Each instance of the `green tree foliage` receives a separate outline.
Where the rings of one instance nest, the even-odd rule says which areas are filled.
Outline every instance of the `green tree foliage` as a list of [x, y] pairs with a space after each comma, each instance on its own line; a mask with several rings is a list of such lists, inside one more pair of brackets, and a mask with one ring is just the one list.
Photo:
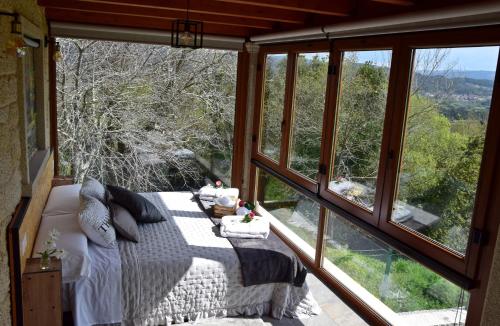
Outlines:
[[[413, 84], [407, 111], [405, 136], [399, 177], [398, 200], [413, 208], [413, 214], [426, 214], [435, 218], [434, 223], [417, 231], [453, 249], [463, 253], [466, 249], [484, 143], [485, 127], [488, 115], [492, 83], [468, 79], [437, 77], [419, 75]], [[388, 89], [388, 69], [370, 62], [360, 63], [355, 56], [345, 56], [342, 67], [335, 141], [336, 145], [334, 175], [375, 188], [374, 180], [377, 176]], [[324, 94], [324, 82], [322, 78], [327, 70], [327, 61], [319, 58], [309, 59], [298, 57], [294, 108], [296, 112], [292, 126], [292, 148], [290, 157], [293, 168], [314, 179], [320, 152]], [[456, 307], [460, 289], [432, 272], [402, 256], [395, 255], [390, 270], [390, 279], [395, 295], [383, 298], [384, 302], [396, 311], [408, 311]], [[350, 227], [338, 231], [338, 222], [333, 228], [325, 256], [379, 298], [383, 297], [380, 290], [385, 262], [377, 258], [369, 257], [350, 248], [347, 235], [353, 232]], [[283, 103], [272, 97], [283, 93], [284, 85], [281, 80], [269, 80], [266, 84], [266, 94], [274, 104], [267, 107], [269, 111], [263, 118], [276, 117], [271, 131], [263, 129], [263, 133], [272, 133], [278, 151], [280, 140], [280, 126]], [[262, 178], [261, 182], [264, 186], [263, 197], [277, 206], [276, 201], [290, 202], [302, 200], [274, 178]], [[309, 243], [315, 243], [309, 231], [298, 226], [291, 221], [282, 221]], [[283, 63], [272, 66], [283, 76], [287, 65]], [[304, 217], [309, 215], [305, 212], [300, 212]], [[472, 91], [467, 90], [471, 87], [477, 87]], [[298, 203], [293, 209], [299, 210]]]
[[261, 134], [261, 150], [268, 156], [277, 161], [279, 160], [279, 155], [281, 136], [281, 126], [283, 118], [284, 98], [286, 77], [287, 55], [269, 55], [266, 60], [264, 91], [262, 125]]
[[[337, 122], [335, 161], [335, 168], [334, 173], [335, 177], [347, 177], [365, 183], [374, 180], [377, 175], [385, 112], [388, 82], [388, 69], [377, 67], [370, 62], [358, 64], [355, 56], [345, 58], [342, 67], [342, 72], [339, 108], [340, 112]], [[374, 182], [370, 185], [374, 187]]]
[[328, 70], [328, 57], [316, 55], [311, 58], [300, 54], [297, 59], [297, 73], [295, 91], [293, 124], [292, 125], [292, 140], [290, 160], [290, 166], [295, 170], [312, 179], [316, 178], [320, 153], [323, 117], [325, 102], [326, 83]]

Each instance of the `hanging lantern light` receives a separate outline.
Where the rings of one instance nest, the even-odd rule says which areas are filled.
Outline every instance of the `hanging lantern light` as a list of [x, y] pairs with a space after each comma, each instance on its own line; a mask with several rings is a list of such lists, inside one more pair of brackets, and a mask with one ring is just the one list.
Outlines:
[[7, 40], [6, 50], [8, 54], [15, 55], [18, 57], [22, 57], [26, 55], [26, 51], [25, 48], [26, 46], [22, 32], [22, 28], [21, 23], [19, 19], [19, 14], [13, 14], [1, 13], [5, 15], [10, 15], [14, 17], [14, 19], [11, 23], [11, 32], [8, 42]]
[[52, 59], [56, 62], [57, 62], [61, 61], [62, 57], [62, 55], [61, 50], [59, 42], [56, 42], [54, 46], [53, 58]]
[[194, 49], [201, 48], [203, 44], [203, 22], [197, 21], [189, 20], [189, 0], [187, 0], [186, 15], [186, 19], [182, 20], [180, 19], [172, 22], [171, 35], [171, 46], [176, 48], [183, 47], [193, 48]]

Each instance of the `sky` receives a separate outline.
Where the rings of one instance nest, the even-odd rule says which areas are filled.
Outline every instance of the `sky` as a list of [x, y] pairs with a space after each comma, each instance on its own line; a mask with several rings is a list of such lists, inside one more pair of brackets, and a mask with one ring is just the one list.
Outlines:
[[[447, 50], [446, 56], [441, 65], [437, 70], [450, 70], [448, 69], [464, 71], [472, 70], [495, 71], [499, 52], [499, 46], [483, 46], [481, 47], [475, 47], [451, 48]], [[376, 51], [356, 51], [356, 55], [359, 63], [370, 61], [379, 66], [388, 66], [391, 58], [391, 52], [388, 50], [380, 50]], [[310, 59], [316, 55], [327, 58], [328, 53], [309, 53], [304, 56], [309, 59]], [[426, 53], [430, 53], [434, 49], [419, 49], [418, 52], [423, 54]]]
[[499, 46], [491, 46], [487, 47], [456, 48], [451, 49], [447, 60], [450, 64], [455, 65], [453, 69], [456, 70], [474, 70], [495, 71], [496, 69], [499, 50]]
[[[446, 55], [438, 70], [448, 70], [448, 69], [464, 71], [476, 70], [491, 71], [495, 71], [497, 63], [499, 48], [498, 46], [489, 46], [487, 47], [452, 48], [451, 48], [446, 51]], [[359, 62], [371, 61], [378, 65], [382, 65], [386, 66], [390, 59], [390, 51], [359, 51], [357, 55]], [[432, 49], [421, 49], [417, 51], [417, 55], [422, 54], [429, 54], [435, 50]], [[417, 68], [417, 70], [423, 70], [418, 68]]]

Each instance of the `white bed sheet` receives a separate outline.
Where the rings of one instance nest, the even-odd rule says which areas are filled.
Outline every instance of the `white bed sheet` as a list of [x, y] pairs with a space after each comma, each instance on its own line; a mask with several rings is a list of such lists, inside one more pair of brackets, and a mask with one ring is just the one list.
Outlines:
[[41, 221], [33, 251], [33, 257], [39, 257], [38, 252], [45, 250], [45, 243], [49, 236], [49, 234], [53, 229], [57, 229], [60, 233], [59, 237], [56, 241], [56, 248], [65, 250], [62, 259], [62, 279], [63, 283], [68, 283], [89, 277], [91, 272], [91, 261], [88, 249], [88, 241], [86, 236], [80, 228], [76, 214], [49, 215], [43, 216]]
[[65, 292], [63, 306], [71, 308], [75, 326], [85, 326], [99, 324], [103, 324], [120, 323], [122, 319], [122, 277], [121, 262], [118, 248], [114, 248], [110, 249], [99, 246], [89, 241], [89, 252], [92, 260], [90, 277], [70, 284], [65, 287]]

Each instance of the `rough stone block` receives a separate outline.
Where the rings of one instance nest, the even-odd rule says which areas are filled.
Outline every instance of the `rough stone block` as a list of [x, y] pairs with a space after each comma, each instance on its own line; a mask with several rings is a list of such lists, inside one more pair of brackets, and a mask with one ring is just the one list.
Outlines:
[[3, 53], [1, 54], [0, 55], [0, 74], [1, 76], [8, 75], [12, 75], [16, 74], [17, 65], [16, 62], [16, 58], [12, 56], [7, 55]]
[[2, 106], [4, 107], [0, 107], [0, 125], [5, 124], [8, 122], [9, 112], [10, 106]]
[[18, 126], [19, 122], [18, 120], [19, 118], [19, 110], [17, 101], [12, 103], [9, 106], [9, 120], [8, 124], [11, 126]]
[[15, 76], [16, 75], [2, 75], [4, 76], [0, 76], [0, 106], [5, 106], [10, 104], [16, 101], [17, 97], [17, 80]]

